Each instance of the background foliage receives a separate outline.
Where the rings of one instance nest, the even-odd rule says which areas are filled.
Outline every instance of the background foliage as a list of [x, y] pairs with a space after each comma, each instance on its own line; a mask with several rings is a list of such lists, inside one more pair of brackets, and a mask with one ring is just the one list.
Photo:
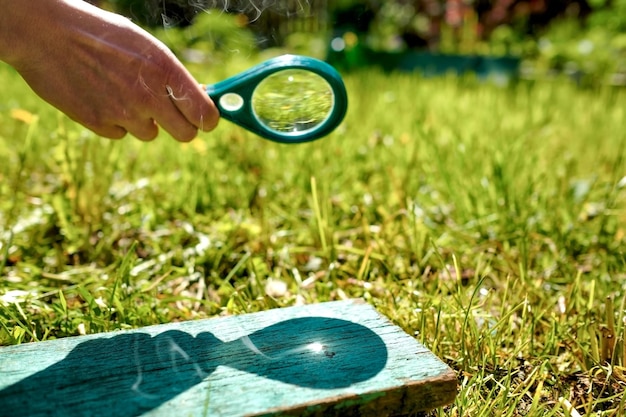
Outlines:
[[523, 60], [522, 75], [528, 78], [550, 77], [564, 75], [584, 84], [606, 83], [616, 85], [626, 85], [626, 0], [529, 1], [513, 0], [368, 0], [364, 1], [348, 0], [303, 2], [290, 0], [267, 2], [205, 0], [190, 2], [185, 0], [110, 0], [107, 6], [132, 17], [136, 21], [153, 29], [169, 30], [194, 26], [192, 33], [164, 36], [173, 40], [168, 44], [180, 54], [201, 51], [194, 57], [216, 53], [221, 48], [227, 51], [239, 50], [244, 53], [278, 47], [323, 58], [331, 37], [353, 32], [358, 42], [374, 50], [396, 52], [422, 50], [445, 53], [519, 57]]

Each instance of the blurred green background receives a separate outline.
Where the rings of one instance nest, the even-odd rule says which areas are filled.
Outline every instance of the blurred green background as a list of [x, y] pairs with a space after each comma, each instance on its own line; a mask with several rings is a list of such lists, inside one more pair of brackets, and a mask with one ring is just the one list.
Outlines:
[[204, 0], [111, 0], [98, 4], [123, 14], [158, 34], [177, 54], [187, 60], [205, 64], [225, 61], [239, 54], [248, 58], [257, 53], [288, 52], [305, 54], [328, 60], [342, 70], [351, 70], [369, 66], [380, 66], [387, 70], [419, 70], [432, 73], [473, 71], [483, 75], [510, 75], [533, 79], [565, 76], [582, 85], [626, 85], [626, 0], [581, 0], [577, 1], [515, 0], [333, 0], [236, 1]]

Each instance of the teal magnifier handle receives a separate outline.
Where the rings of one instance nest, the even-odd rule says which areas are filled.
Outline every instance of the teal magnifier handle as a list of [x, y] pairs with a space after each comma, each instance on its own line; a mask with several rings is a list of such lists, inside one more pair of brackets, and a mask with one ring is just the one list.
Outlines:
[[348, 100], [344, 83], [339, 73], [327, 63], [310, 57], [294, 55], [283, 55], [264, 62], [237, 75], [207, 87], [206, 92], [217, 105], [222, 117], [264, 138], [283, 143], [300, 143], [318, 139], [329, 134], [341, 123], [347, 111]]

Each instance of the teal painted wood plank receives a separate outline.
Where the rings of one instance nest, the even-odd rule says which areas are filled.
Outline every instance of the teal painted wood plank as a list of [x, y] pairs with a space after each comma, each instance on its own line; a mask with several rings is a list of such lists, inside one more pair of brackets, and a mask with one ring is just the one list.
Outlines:
[[360, 299], [264, 311], [260, 313], [154, 326], [134, 330], [99, 334], [0, 348], [0, 415], [15, 416], [213, 416], [224, 417], [247, 416], [396, 416], [434, 408], [451, 402], [457, 393], [455, 373], [427, 349]]

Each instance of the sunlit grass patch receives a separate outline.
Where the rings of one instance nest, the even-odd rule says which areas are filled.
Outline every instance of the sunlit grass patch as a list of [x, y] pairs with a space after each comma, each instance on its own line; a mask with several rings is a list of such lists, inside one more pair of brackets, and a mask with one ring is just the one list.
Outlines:
[[468, 79], [447, 78], [421, 79], [417, 76], [366, 72], [346, 76], [351, 105], [346, 120], [337, 131], [320, 141], [290, 147], [265, 141], [223, 121], [218, 129], [182, 146], [164, 134], [151, 144], [128, 139], [116, 142], [98, 138], [34, 98], [14, 73], [1, 66], [0, 83], [9, 86], [0, 107], [0, 344], [11, 344], [160, 323], [361, 296], [424, 343], [458, 372], [460, 391], [456, 403], [434, 415], [533, 415], [618, 414], [623, 409], [624, 369], [625, 188], [626, 96], [622, 90], [581, 90], [569, 84], [520, 84], [502, 88]]

